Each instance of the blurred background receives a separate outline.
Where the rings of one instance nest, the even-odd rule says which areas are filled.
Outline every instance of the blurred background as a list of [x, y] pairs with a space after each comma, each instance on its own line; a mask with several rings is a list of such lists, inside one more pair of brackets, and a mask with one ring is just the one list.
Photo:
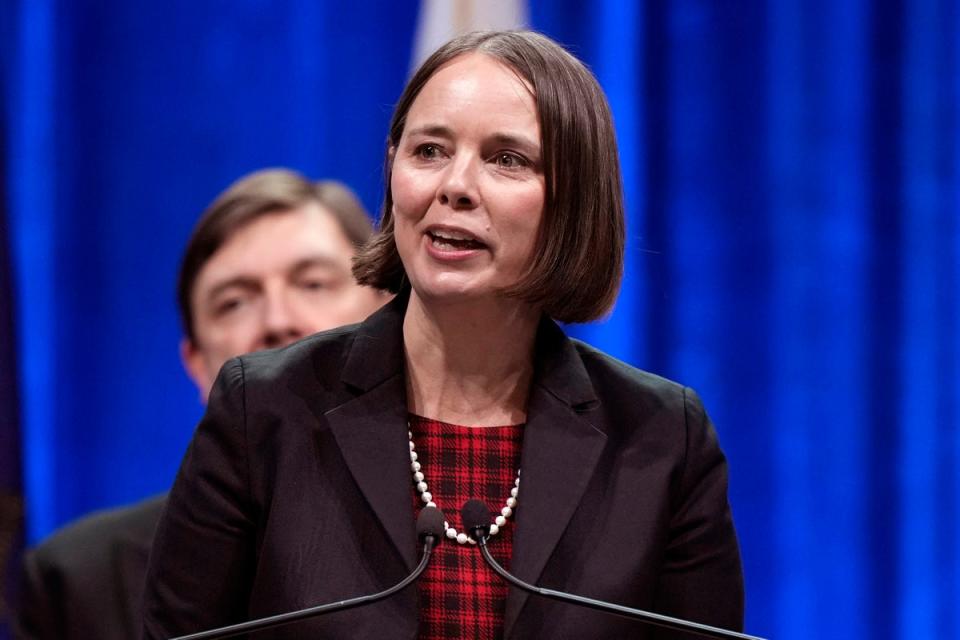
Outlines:
[[419, 55], [470, 24], [531, 26], [561, 42], [591, 67], [606, 90], [616, 119], [629, 214], [627, 274], [616, 310], [608, 320], [569, 331], [632, 364], [696, 387], [711, 414], [730, 462], [730, 496], [741, 542], [747, 586], [747, 632], [777, 638], [960, 638], [960, 151], [960, 1], [764, 0], [398, 2], [295, 0], [170, 0], [160, 3], [107, 0], [4, 0], [0, 5], [0, 508], [0, 561], [13, 562], [21, 526], [30, 545], [77, 516], [167, 490], [202, 408], [179, 362], [174, 282], [181, 250], [200, 211], [227, 183], [256, 168], [281, 165], [353, 185], [373, 213], [384, 194], [381, 167], [390, 111]]

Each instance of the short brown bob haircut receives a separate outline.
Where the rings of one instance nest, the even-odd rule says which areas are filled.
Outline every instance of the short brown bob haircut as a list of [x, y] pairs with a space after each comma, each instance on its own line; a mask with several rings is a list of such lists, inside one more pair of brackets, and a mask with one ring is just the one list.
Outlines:
[[291, 170], [275, 168], [256, 171], [240, 178], [219, 195], [204, 212], [194, 228], [183, 255], [178, 279], [177, 296], [182, 325], [186, 336], [191, 342], [195, 341], [195, 329], [193, 320], [192, 295], [196, 279], [203, 266], [235, 232], [252, 221], [266, 215], [287, 212], [314, 202], [331, 213], [340, 225], [346, 238], [358, 249], [369, 240], [373, 232], [370, 218], [357, 196], [344, 184], [331, 180], [312, 182], [300, 174]]
[[545, 314], [561, 322], [587, 322], [607, 314], [615, 301], [622, 277], [625, 228], [620, 167], [611, 113], [605, 95], [591, 72], [577, 59], [548, 37], [529, 31], [474, 32], [453, 39], [430, 56], [409, 81], [392, 115], [385, 164], [386, 193], [378, 232], [354, 259], [354, 275], [360, 283], [397, 293], [405, 285], [406, 275], [395, 244], [391, 176], [391, 153], [400, 143], [408, 112], [424, 85], [442, 66], [461, 55], [478, 51], [505, 64], [532, 88], [539, 117], [546, 188], [543, 222], [530, 265], [518, 284], [503, 292], [542, 307]]

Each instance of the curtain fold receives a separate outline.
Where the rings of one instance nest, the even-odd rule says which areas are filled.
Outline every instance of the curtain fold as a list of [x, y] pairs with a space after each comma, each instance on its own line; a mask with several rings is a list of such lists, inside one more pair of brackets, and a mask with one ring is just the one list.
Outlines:
[[[518, 15], [567, 46], [591, 67], [607, 91], [616, 122], [628, 210], [628, 248], [623, 292], [610, 319], [569, 331], [629, 363], [690, 385], [703, 396], [731, 465], [731, 500], [741, 539], [748, 590], [747, 631], [777, 639], [954, 637], [960, 625], [960, 338], [960, 11], [957, 0], [668, 2], [530, 2]], [[283, 165], [352, 184], [373, 212], [382, 201], [381, 165], [389, 113], [409, 73], [419, 11], [414, 3], [367, 3], [174, 0], [161, 8], [121, 2], [75, 4], [51, 0], [16, 0], [0, 5], [4, 61], [6, 199], [13, 264], [29, 532], [33, 541], [89, 509], [118, 504], [167, 488], [201, 409], [178, 361], [173, 277], [190, 228], [207, 202], [237, 175], [262, 166]]]

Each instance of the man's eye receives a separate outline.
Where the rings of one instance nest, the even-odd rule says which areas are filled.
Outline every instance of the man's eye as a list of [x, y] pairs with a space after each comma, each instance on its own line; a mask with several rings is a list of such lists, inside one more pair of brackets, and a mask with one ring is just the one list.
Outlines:
[[216, 316], [222, 316], [233, 312], [241, 308], [244, 301], [240, 298], [228, 298], [216, 304], [214, 311]]
[[313, 291], [321, 290], [327, 288], [327, 282], [320, 280], [305, 280], [300, 283], [301, 288], [308, 290]]

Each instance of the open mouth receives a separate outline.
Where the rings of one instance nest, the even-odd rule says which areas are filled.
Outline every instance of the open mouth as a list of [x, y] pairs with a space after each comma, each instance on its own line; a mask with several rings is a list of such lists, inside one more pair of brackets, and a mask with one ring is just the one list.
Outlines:
[[444, 230], [432, 230], [427, 232], [434, 247], [440, 250], [453, 251], [459, 251], [485, 248], [486, 245], [480, 242], [474, 238], [465, 234]]

